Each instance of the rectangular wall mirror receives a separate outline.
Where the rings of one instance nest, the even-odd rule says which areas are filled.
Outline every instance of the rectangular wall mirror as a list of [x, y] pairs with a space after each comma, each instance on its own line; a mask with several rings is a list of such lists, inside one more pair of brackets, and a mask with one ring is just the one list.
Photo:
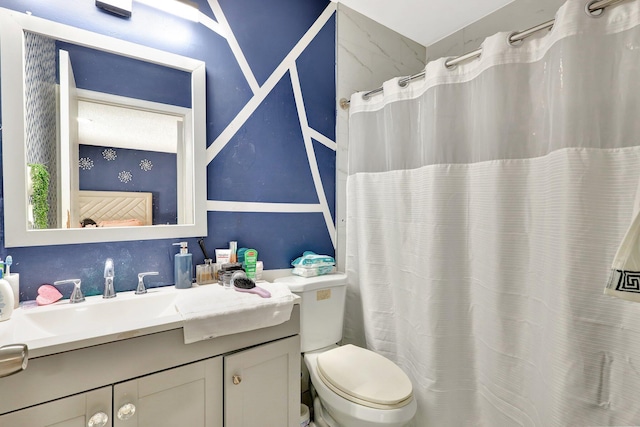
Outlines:
[[2, 93], [2, 111], [5, 247], [11, 247], [206, 236], [205, 104], [206, 100], [204, 62], [12, 11], [0, 8], [0, 77]]

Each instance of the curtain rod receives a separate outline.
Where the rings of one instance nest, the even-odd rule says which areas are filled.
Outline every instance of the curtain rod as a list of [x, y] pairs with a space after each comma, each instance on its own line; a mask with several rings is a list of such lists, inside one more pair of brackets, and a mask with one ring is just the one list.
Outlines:
[[[508, 42], [513, 46], [517, 46], [526, 38], [544, 29], [551, 29], [555, 22], [555, 18], [523, 31], [518, 31], [511, 33], [508, 37]], [[589, 15], [595, 17], [601, 16], [605, 8], [614, 4], [624, 1], [625, 0], [592, 0], [587, 3], [585, 7], [585, 12]], [[462, 55], [446, 60], [444, 64], [447, 69], [454, 69], [459, 63], [480, 57], [482, 53], [482, 46], [480, 48]], [[405, 87], [411, 82], [425, 76], [425, 70], [418, 73], [398, 80], [399, 87]], [[363, 99], [367, 100], [370, 96], [383, 92], [383, 87], [378, 88], [367, 92], [362, 95]], [[350, 100], [341, 97], [339, 104], [342, 109], [349, 109]]]

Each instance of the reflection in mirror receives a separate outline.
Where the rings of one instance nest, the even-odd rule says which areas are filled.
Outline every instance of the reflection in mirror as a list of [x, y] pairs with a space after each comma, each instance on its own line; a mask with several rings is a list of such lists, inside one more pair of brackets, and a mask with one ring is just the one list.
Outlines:
[[[178, 224], [177, 181], [177, 166], [179, 145], [181, 151], [183, 122], [188, 113], [177, 115], [146, 109], [137, 109], [128, 105], [97, 102], [92, 99], [78, 99], [78, 132], [79, 148], [77, 152], [79, 173], [78, 182], [80, 191], [124, 192], [139, 192], [148, 194], [152, 199], [152, 210], [140, 218], [121, 209], [116, 210], [117, 218], [104, 211], [91, 210], [79, 200], [74, 200], [71, 212], [71, 224], [78, 224], [80, 220], [88, 217], [98, 222], [140, 219], [142, 225], [165, 224]], [[186, 221], [183, 214], [179, 221]], [[135, 208], [136, 204], [131, 204], [129, 208]]]
[[[6, 247], [20, 246], [196, 236], [206, 234], [204, 139], [204, 63], [191, 59], [10, 11], [0, 9], [3, 124], [3, 139], [23, 142], [3, 145], [3, 168], [5, 188], [5, 215]], [[36, 174], [43, 170], [49, 177], [44, 197], [36, 197], [43, 192]]]
[[[25, 32], [25, 78], [27, 114], [26, 129], [38, 129], [45, 122], [38, 111], [59, 110], [59, 128], [46, 131], [58, 135], [57, 156], [54, 144], [42, 144], [43, 139], [30, 134], [27, 140], [27, 163], [43, 165], [51, 175], [46, 206], [40, 207], [30, 199], [28, 218], [34, 217], [33, 211], [48, 210], [46, 225], [29, 220], [30, 229], [81, 227], [82, 220], [89, 219], [100, 226], [169, 224], [188, 223], [194, 221], [183, 209], [178, 217], [177, 190], [180, 186], [176, 165], [181, 160], [182, 146], [191, 139], [185, 136], [184, 122], [191, 116], [190, 73], [71, 44], [63, 43], [35, 33]], [[139, 199], [137, 192], [147, 193], [151, 200], [150, 211], [145, 211], [146, 204], [136, 204]], [[81, 191], [94, 191], [90, 206], [83, 204], [89, 199], [81, 197]], [[106, 192], [100, 204], [97, 191]], [[52, 67], [51, 58], [56, 58], [57, 67]], [[51, 86], [57, 88], [55, 94], [49, 94]], [[33, 97], [47, 102], [34, 102]]]

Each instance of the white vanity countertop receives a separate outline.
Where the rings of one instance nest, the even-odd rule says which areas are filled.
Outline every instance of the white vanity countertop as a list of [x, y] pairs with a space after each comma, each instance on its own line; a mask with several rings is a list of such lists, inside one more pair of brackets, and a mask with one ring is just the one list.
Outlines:
[[185, 293], [201, 294], [203, 298], [221, 297], [220, 286], [215, 284], [183, 289], [176, 289], [172, 286], [148, 289], [147, 294], [135, 295], [134, 291], [118, 293], [115, 298], [103, 299], [101, 295], [87, 297], [83, 303], [70, 304], [68, 300], [63, 300], [51, 305], [15, 309], [10, 319], [0, 323], [0, 346], [10, 344], [22, 343], [27, 344], [29, 351], [29, 359], [81, 348], [179, 328], [183, 328], [183, 317], [175, 308], [176, 299], [186, 295]]
[[19, 343], [27, 344], [30, 358], [42, 356], [133, 337], [182, 327], [182, 318], [175, 308], [173, 302], [180, 292], [188, 292], [192, 290], [178, 290], [171, 286], [149, 289], [146, 294], [137, 295], [132, 291], [118, 293], [115, 298], [103, 299], [101, 295], [87, 297], [83, 303], [70, 304], [68, 299], [49, 305], [15, 309], [10, 319], [0, 323], [0, 345]]

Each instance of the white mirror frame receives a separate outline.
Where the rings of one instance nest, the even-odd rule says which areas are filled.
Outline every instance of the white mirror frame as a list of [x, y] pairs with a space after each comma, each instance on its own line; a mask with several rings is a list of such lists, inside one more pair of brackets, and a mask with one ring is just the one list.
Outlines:
[[[4, 225], [5, 247], [18, 247], [175, 238], [207, 236], [206, 185], [206, 117], [205, 62], [84, 30], [6, 9], [0, 8], [0, 75], [2, 100], [2, 144], [4, 195]], [[186, 176], [184, 192], [185, 200], [192, 199], [194, 208], [194, 224], [160, 225], [132, 227], [27, 230], [27, 171], [25, 151], [26, 131], [25, 127], [24, 38], [24, 31], [36, 33], [55, 39], [185, 71], [191, 73], [192, 113], [191, 131], [192, 143], [186, 146], [185, 165], [179, 165]]]

